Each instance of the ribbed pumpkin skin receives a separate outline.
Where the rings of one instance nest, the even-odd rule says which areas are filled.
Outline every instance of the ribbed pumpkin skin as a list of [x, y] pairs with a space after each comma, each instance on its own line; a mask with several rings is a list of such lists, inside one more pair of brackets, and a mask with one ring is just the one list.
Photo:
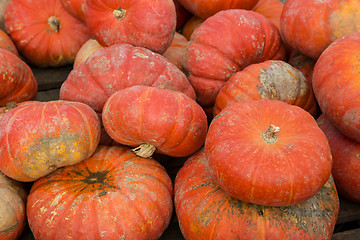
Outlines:
[[254, 7], [252, 10], [259, 13], [263, 15], [273, 23], [278, 29], [280, 32], [280, 20], [284, 5], [280, 0], [259, 0], [259, 1]]
[[183, 70], [183, 61], [185, 54], [186, 48], [188, 41], [183, 35], [177, 32], [175, 32], [174, 37], [170, 45], [166, 51], [162, 54], [165, 57], [172, 63], [177, 66], [180, 70]]
[[301, 71], [307, 80], [311, 88], [312, 88], [312, 78], [314, 67], [316, 62], [317, 61], [307, 56], [300, 52], [296, 51], [292, 51], [287, 62], [292, 66]]
[[184, 70], [188, 72], [188, 77], [190, 82], [196, 91], [197, 99], [201, 106], [206, 107], [213, 107], [215, 102], [216, 96], [227, 80], [234, 74], [251, 64], [262, 62], [266, 60], [274, 59], [283, 60], [285, 57], [285, 50], [282, 44], [279, 32], [275, 26], [270, 21], [260, 14], [255, 12], [239, 9], [231, 9], [222, 11], [208, 18], [199, 26], [194, 31], [188, 44], [186, 54], [184, 60]]
[[146, 85], [166, 88], [183, 92], [190, 97], [195, 99], [195, 92], [184, 73], [179, 70], [175, 65], [171, 63], [163, 56], [141, 47], [135, 47], [128, 44], [117, 44], [110, 47], [105, 47], [98, 50], [88, 58], [84, 64], [81, 64], [72, 70], [60, 88], [60, 99], [81, 102], [85, 103], [92, 107], [96, 112], [101, 113], [106, 100], [113, 94], [118, 91], [125, 88], [136, 85]]
[[205, 112], [198, 103], [184, 94], [176, 91], [147, 86], [134, 86], [119, 91], [111, 96], [105, 103], [102, 116], [105, 129], [114, 140], [120, 143], [134, 147], [136, 147], [143, 143], [151, 144], [157, 148], [157, 152], [166, 155], [176, 157], [182, 157], [187, 156], [193, 153], [203, 145], [207, 131], [207, 120]]
[[194, 15], [192, 17], [187, 20], [182, 29], [182, 35], [184, 35], [189, 41], [193, 32], [205, 19], [198, 17]]
[[12, 39], [2, 30], [0, 30], [0, 48], [2, 48], [8, 50], [14, 54], [18, 56], [19, 56], [16, 47], [12, 41]]
[[245, 9], [249, 10], [253, 8], [257, 3], [260, 0], [177, 0], [180, 4], [184, 6], [188, 11], [197, 16], [205, 19], [215, 14], [220, 11], [230, 9]]
[[268, 207], [244, 202], [234, 198], [225, 193], [216, 183], [212, 177], [208, 167], [206, 157], [204, 151], [200, 151], [190, 158], [179, 171], [175, 180], [174, 193], [175, 191], [174, 199], [176, 214], [179, 221], [180, 228], [185, 238], [194, 240], [221, 239], [225, 240], [232, 239], [239, 239], [248, 240], [261, 239], [276, 240], [280, 239], [297, 240], [309, 239], [316, 240], [326, 240], [331, 239], [338, 213], [339, 207], [339, 201], [335, 186], [331, 177], [315, 196], [308, 200], [297, 205], [286, 207]]
[[171, 43], [176, 26], [176, 10], [173, 0], [156, 0], [152, 1], [146, 0], [87, 0], [85, 7], [85, 19], [95, 38], [102, 46], [110, 46], [119, 43], [125, 43], [140, 47], [144, 47], [158, 53], [162, 54], [168, 47]]
[[67, 12], [74, 17], [79, 20], [85, 22], [85, 17], [84, 13], [85, 9], [86, 0], [61, 0], [62, 3]]
[[314, 95], [312, 91], [312, 87], [308, 84], [307, 80], [300, 71], [283, 61], [277, 60], [268, 60], [261, 63], [250, 65], [243, 70], [236, 73], [230, 78], [219, 92], [216, 99], [214, 110], [214, 115], [216, 115], [224, 108], [232, 103], [244, 100], [258, 100], [263, 99], [278, 100], [301, 107], [315, 117], [316, 113], [316, 103]]
[[312, 83], [315, 96], [322, 112], [344, 135], [360, 143], [360, 120], [359, 116], [360, 108], [360, 84], [359, 86], [360, 72], [358, 70], [360, 51], [360, 33], [353, 33], [337, 40], [327, 48], [319, 58], [314, 67]]
[[[73, 63], [76, 54], [82, 44], [90, 38], [91, 34], [89, 30], [85, 24], [71, 16], [65, 9], [60, 0], [12, 0], [7, 6], [5, 14], [5, 29], [12, 39], [18, 50], [31, 64], [40, 67], [55, 67]], [[53, 29], [49, 23], [56, 19], [60, 20], [58, 24], [53, 25]]]
[[36, 181], [30, 191], [27, 203], [27, 214], [30, 227], [36, 239], [50, 239], [54, 240], [61, 239], [104, 239], [108, 240], [123, 239], [158, 239], [169, 224], [172, 215], [173, 205], [172, 201], [173, 189], [171, 180], [165, 170], [156, 160], [137, 157], [128, 147], [113, 147], [99, 146], [94, 155], [78, 164], [58, 169], [54, 172]]
[[[214, 173], [214, 180], [230, 195], [243, 201], [262, 205], [275, 206], [294, 205], [313, 197], [327, 181], [330, 175], [332, 162], [331, 153], [325, 134], [321, 131], [313, 117], [307, 112], [299, 107], [276, 100], [248, 100], [232, 104], [223, 109], [211, 122], [205, 142], [205, 149], [209, 162], [209, 166]], [[267, 136], [267, 131], [271, 125], [278, 127], [278, 131], [274, 131]]]
[[12, 179], [6, 176], [0, 171], [0, 229], [0, 240], [11, 240], [18, 239], [22, 233], [27, 223], [25, 212], [26, 199], [27, 195], [25, 188], [23, 184]]
[[0, 119], [0, 170], [11, 178], [25, 182], [33, 181], [48, 174], [58, 168], [63, 166], [75, 164], [87, 158], [93, 154], [100, 140], [100, 121], [95, 112], [88, 106], [82, 103], [57, 100], [48, 102], [31, 102], [22, 104], [6, 112]]
[[284, 6], [280, 22], [280, 25], [283, 38], [285, 42], [297, 50], [312, 58], [317, 59], [324, 50], [335, 40], [351, 33], [360, 31], [360, 6], [358, 0], [329, 0], [325, 1], [305, 0], [287, 0]]
[[4, 49], [0, 48], [0, 106], [5, 106], [9, 102], [15, 101], [16, 102], [21, 102], [31, 100], [35, 98], [38, 89], [37, 82], [30, 67], [17, 56], [9, 51]]
[[338, 193], [342, 196], [351, 201], [360, 203], [360, 163], [359, 159], [360, 151], [360, 143], [352, 140], [344, 135], [338, 130], [334, 126], [324, 114], [321, 114], [317, 120], [318, 125], [322, 129], [326, 136], [328, 140], [331, 150], [333, 158], [333, 163], [332, 172]]

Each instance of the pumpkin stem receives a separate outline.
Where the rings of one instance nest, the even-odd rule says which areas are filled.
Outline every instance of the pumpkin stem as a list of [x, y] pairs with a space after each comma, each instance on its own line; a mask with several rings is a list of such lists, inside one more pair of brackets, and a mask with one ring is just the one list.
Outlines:
[[142, 143], [140, 146], [133, 149], [132, 150], [137, 156], [145, 158], [150, 158], [155, 151], [156, 149], [156, 147], [150, 144], [146, 143]]
[[11, 102], [8, 102], [6, 105], [5, 112], [6, 112], [16, 107], [17, 106], [17, 102], [13, 102], [15, 101]]
[[48, 23], [50, 27], [53, 31], [57, 33], [61, 27], [61, 24], [59, 18], [58, 18], [55, 16], [50, 16], [48, 19]]
[[114, 10], [113, 13], [113, 15], [117, 18], [115, 19], [119, 20], [125, 17], [126, 11], [126, 10], [121, 8], [120, 6], [119, 8]]
[[272, 124], [270, 124], [270, 125], [266, 131], [262, 133], [262, 137], [266, 143], [271, 144], [275, 143], [276, 142], [278, 138], [276, 134], [276, 132], [279, 132], [280, 128]]

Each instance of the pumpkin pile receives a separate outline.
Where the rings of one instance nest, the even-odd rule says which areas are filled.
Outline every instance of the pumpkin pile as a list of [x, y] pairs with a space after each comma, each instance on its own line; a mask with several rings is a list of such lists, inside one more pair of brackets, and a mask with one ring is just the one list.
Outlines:
[[[331, 239], [339, 211], [339, 195], [354, 202], [360, 202], [360, 105], [359, 86], [360, 26], [359, 21], [360, 2], [352, 0], [311, 1], [307, 0], [220, 0], [102, 0], [11, 0], [5, 1], [0, 19], [0, 66], [0, 193], [0, 239], [19, 239], [27, 224], [34, 239], [160, 239], [173, 221], [178, 224], [184, 239]], [[73, 67], [60, 87], [58, 99], [45, 102], [36, 100], [38, 86], [32, 68], [55, 68], [69, 64]]]

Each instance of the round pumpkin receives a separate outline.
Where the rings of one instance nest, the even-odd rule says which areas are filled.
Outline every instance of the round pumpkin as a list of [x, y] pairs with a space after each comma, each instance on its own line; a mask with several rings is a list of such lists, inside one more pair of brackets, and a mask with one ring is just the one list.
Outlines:
[[321, 114], [317, 120], [319, 126], [325, 134], [328, 140], [331, 149], [333, 160], [332, 172], [338, 193], [345, 198], [351, 201], [360, 203], [360, 163], [359, 159], [360, 153], [360, 143], [357, 142], [349, 138], [344, 135], [337, 129], [334, 126], [324, 114]]
[[276, 60], [268, 60], [261, 63], [250, 65], [243, 70], [236, 73], [230, 78], [219, 92], [216, 99], [214, 110], [214, 115], [217, 115], [223, 109], [230, 104], [244, 100], [258, 100], [262, 99], [279, 100], [294, 105], [298, 106], [309, 112], [312, 116], [316, 116], [317, 107], [314, 95], [312, 89], [307, 80], [301, 72], [284, 61]]
[[241, 239], [245, 240], [264, 239], [282, 239], [301, 240], [305, 239], [320, 240], [326, 240], [331, 239], [338, 214], [339, 206], [339, 201], [336, 189], [333, 181], [331, 177], [319, 191], [315, 196], [296, 205], [283, 207], [271, 207], [253, 204], [238, 200], [225, 193], [212, 177], [204, 151], [200, 151], [191, 157], [178, 172], [175, 180], [174, 193], [174, 200], [175, 208], [181, 231], [185, 239]]
[[260, 0], [177, 0], [181, 5], [185, 7], [188, 11], [192, 13], [192, 14], [205, 19], [223, 10], [232, 9], [245, 9], [249, 10], [253, 8], [257, 3]]
[[151, 156], [153, 152], [175, 157], [182, 157], [190, 155], [200, 148], [204, 142], [207, 130], [207, 118], [204, 111], [198, 103], [183, 93], [171, 90], [148, 86], [133, 86], [114, 93], [105, 103], [102, 114], [103, 123], [106, 131], [114, 140], [122, 144], [137, 148], [133, 149], [137, 155], [147, 158]]
[[14, 44], [12, 40], [4, 31], [0, 29], [0, 48], [2, 48], [8, 50], [14, 54], [18, 56], [19, 56], [18, 52], [15, 45]]
[[209, 127], [205, 142], [205, 148], [210, 168], [214, 175], [214, 179], [224, 191], [236, 198], [246, 202], [269, 206], [287, 206], [297, 204], [307, 200], [315, 195], [327, 181], [331, 173], [332, 160], [331, 151], [325, 135], [318, 126], [314, 118], [306, 111], [299, 107], [277, 100], [260, 99], [262, 100], [246, 100], [228, 105], [214, 118]]
[[8, 50], [1, 48], [0, 49], [0, 107], [5, 105], [10, 102], [21, 102], [31, 100], [35, 98], [37, 94], [38, 87], [37, 82], [30, 67], [23, 61], [19, 57]]
[[325, 1], [305, 0], [287, 0], [284, 6], [280, 22], [281, 31], [284, 41], [293, 48], [312, 58], [317, 59], [324, 50], [335, 40], [351, 33], [360, 31], [360, 3], [356, 0], [329, 0]]
[[74, 68], [78, 66], [80, 63], [85, 62], [90, 55], [95, 51], [103, 47], [94, 39], [90, 39], [84, 43], [79, 50], [76, 55], [73, 66]]
[[115, 147], [99, 146], [97, 150], [92, 156], [78, 164], [58, 169], [52, 173], [34, 182], [29, 194], [27, 204], [27, 213], [29, 225], [35, 239], [51, 240], [70, 239], [122, 239], [126, 240], [141, 239], [159, 239], [163, 232], [167, 227], [171, 219], [173, 208], [172, 198], [173, 194], [173, 188], [171, 180], [162, 165], [153, 159], [138, 158], [128, 147]]
[[166, 50], [171, 43], [176, 27], [176, 10], [173, 0], [158, 0], [154, 1], [144, 0], [104, 0], [100, 1], [96, 0], [87, 0], [85, 7], [85, 15], [86, 23], [91, 30], [96, 40], [103, 46], [110, 46], [117, 43], [125, 43], [146, 48], [161, 54]]
[[359, 66], [359, 61], [358, 57], [360, 53], [360, 33], [354, 33], [348, 35], [333, 42], [321, 55], [314, 66], [312, 82], [315, 96], [322, 112], [344, 135], [360, 143], [360, 87], [359, 83], [360, 77], [360, 71], [357, 70]]
[[71, 16], [65, 9], [60, 0], [11, 0], [7, 6], [5, 13], [5, 30], [10, 36], [18, 50], [31, 64], [40, 67], [55, 67], [73, 63], [76, 53], [85, 42], [90, 38], [91, 34], [87, 26], [82, 22]]
[[24, 183], [19, 182], [14, 180], [10, 178], [5, 175], [0, 171], [0, 233], [0, 240], [9, 240], [18, 239], [24, 230], [27, 223], [25, 209], [27, 194]]
[[232, 9], [222, 11], [208, 18], [200, 25], [194, 31], [188, 44], [184, 60], [184, 69], [188, 74], [188, 78], [196, 92], [197, 100], [203, 108], [213, 107], [218, 93], [228, 79], [237, 72], [252, 64], [261, 62], [272, 59], [283, 60], [285, 57], [285, 50], [278, 30], [269, 20], [259, 13], [240, 9]]
[[135, 85], [146, 85], [166, 88], [183, 92], [190, 97], [195, 99], [195, 92], [184, 73], [171, 63], [164, 57], [145, 48], [137, 47], [127, 44], [116, 44], [109, 47], [103, 47], [92, 54], [84, 63], [79, 65], [71, 71], [67, 78], [63, 83], [60, 89], [60, 99], [65, 100], [82, 102], [92, 107], [97, 113], [101, 114], [103, 106], [108, 98], [117, 91]]
[[83, 22], [85, 22], [85, 17], [84, 13], [85, 9], [86, 0], [61, 0], [61, 2], [68, 13], [77, 19]]
[[46, 102], [39, 102], [35, 101], [22, 104], [5, 112], [0, 119], [0, 169], [3, 173], [12, 178], [19, 181], [28, 182], [33, 181], [48, 174], [56, 169], [60, 167], [77, 163], [92, 155], [99, 143], [100, 137], [100, 121], [96, 114], [90, 107], [83, 103], [58, 100]]
[[183, 70], [183, 60], [185, 56], [186, 47], [188, 42], [188, 40], [181, 34], [177, 32], [175, 32], [174, 37], [169, 47], [168, 48], [162, 55], [175, 65], [181, 70]]
[[252, 10], [259, 13], [263, 15], [271, 21], [278, 29], [280, 32], [280, 20], [284, 5], [283, 3], [278, 0], [259, 0], [257, 4], [252, 8]]

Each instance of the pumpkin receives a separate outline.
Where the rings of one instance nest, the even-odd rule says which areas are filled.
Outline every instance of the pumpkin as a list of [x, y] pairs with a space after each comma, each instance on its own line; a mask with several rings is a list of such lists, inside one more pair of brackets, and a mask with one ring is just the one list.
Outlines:
[[16, 47], [12, 41], [12, 40], [4, 31], [0, 29], [0, 48], [2, 48], [8, 50], [14, 54], [18, 56], [19, 56], [18, 52], [16, 48]]
[[84, 43], [79, 50], [76, 55], [73, 66], [74, 68], [81, 63], [86, 61], [89, 56], [95, 51], [103, 47], [94, 39], [90, 39]]
[[68, 13], [77, 19], [83, 22], [85, 22], [85, 17], [84, 13], [85, 9], [86, 0], [61, 0], [61, 2]]
[[20, 182], [14, 180], [10, 178], [5, 175], [0, 171], [0, 229], [0, 240], [9, 240], [18, 239], [22, 233], [27, 223], [25, 212], [25, 208], [27, 195], [24, 184]]
[[105, 129], [110, 136], [116, 141], [122, 144], [137, 148], [133, 149], [138, 155], [145, 158], [150, 157], [155, 150], [159, 153], [175, 157], [182, 157], [190, 155], [200, 148], [204, 142], [207, 130], [207, 118], [204, 111], [196, 101], [187, 96], [183, 93], [171, 90], [148, 86], [133, 86], [114, 93], [106, 102], [103, 109], [102, 118]]
[[263, 15], [271, 21], [277, 28], [280, 32], [280, 20], [284, 5], [283, 3], [278, 0], [259, 0], [259, 2], [251, 9], [254, 11], [259, 13]]
[[178, 173], [175, 180], [174, 191], [174, 200], [175, 208], [181, 231], [185, 239], [241, 239], [245, 240], [262, 239], [282, 239], [301, 240], [305, 239], [322, 240], [326, 240], [331, 239], [338, 214], [339, 206], [339, 201], [336, 189], [331, 177], [314, 197], [307, 200], [296, 205], [290, 206], [272, 207], [248, 203], [234, 198], [225, 193], [212, 177], [211, 171], [209, 170], [205, 152], [200, 151], [188, 159]]
[[34, 182], [29, 194], [27, 204], [27, 213], [29, 225], [35, 239], [51, 240], [65, 239], [158, 239], [169, 224], [172, 215], [173, 207], [172, 197], [174, 192], [171, 180], [163, 167], [156, 160], [137, 157], [128, 147], [115, 147], [99, 146], [97, 150], [92, 156], [78, 164], [58, 169], [52, 173]]
[[314, 67], [316, 62], [317, 61], [312, 58], [309, 57], [298, 51], [291, 51], [289, 58], [287, 62], [292, 66], [301, 71], [305, 78], [306, 78], [309, 85], [312, 89], [312, 78]]
[[92, 155], [95, 151], [100, 139], [100, 121], [96, 114], [90, 107], [83, 103], [58, 100], [46, 102], [39, 102], [35, 101], [20, 105], [13, 108], [4, 113], [0, 119], [0, 170], [8, 176], [16, 180], [26, 182], [34, 181], [46, 175], [60, 167], [77, 163]]
[[19, 57], [8, 50], [0, 48], [0, 107], [5, 105], [9, 102], [15, 101], [16, 102], [21, 102], [30, 100], [34, 99], [37, 94], [38, 87], [37, 82], [30, 67], [23, 61]]
[[175, 32], [174, 37], [169, 47], [168, 48], [162, 55], [175, 65], [181, 70], [183, 70], [183, 64], [182, 64], [185, 54], [186, 48], [188, 41], [183, 35], [177, 32]]
[[332, 160], [331, 151], [325, 135], [318, 126], [314, 118], [306, 111], [299, 107], [277, 100], [260, 99], [262, 100], [246, 100], [228, 105], [214, 118], [209, 127], [205, 142], [205, 148], [210, 168], [214, 175], [214, 179], [224, 191], [236, 198], [246, 202], [269, 206], [288, 206], [298, 204], [314, 196], [327, 181], [331, 173]]
[[321, 55], [314, 66], [312, 82], [315, 96], [322, 112], [344, 135], [360, 143], [360, 87], [358, 83], [360, 78], [360, 72], [357, 71], [359, 63], [358, 57], [360, 54], [360, 33], [353, 33], [334, 41]]
[[10, 36], [21, 55], [25, 57], [31, 64], [40, 67], [56, 67], [73, 63], [76, 53], [85, 42], [90, 38], [91, 34], [86, 25], [73, 17], [65, 10], [60, 0], [12, 0], [7, 6], [5, 14], [5, 30]]
[[195, 99], [195, 92], [184, 73], [171, 63], [164, 57], [145, 48], [132, 46], [128, 44], [116, 44], [109, 47], [100, 48], [90, 56], [87, 61], [73, 69], [63, 83], [60, 89], [60, 99], [65, 100], [82, 102], [92, 107], [97, 113], [101, 114], [103, 106], [108, 98], [117, 91], [135, 85], [146, 85], [166, 88], [183, 92], [190, 97]]
[[337, 188], [338, 194], [351, 201], [360, 203], [360, 163], [359, 159], [360, 153], [360, 143], [357, 142], [349, 138], [344, 135], [337, 129], [334, 126], [324, 114], [321, 114], [317, 120], [319, 126], [325, 134], [328, 140], [331, 149], [333, 160], [332, 173]]
[[279, 32], [273, 24], [261, 14], [256, 12], [239, 9], [231, 9], [222, 11], [208, 18], [199, 26], [194, 31], [188, 44], [183, 64], [189, 80], [196, 92], [197, 100], [203, 108], [213, 107], [218, 93], [228, 79], [234, 74], [251, 64], [257, 63], [272, 59], [277, 60], [283, 60], [285, 57], [285, 49], [282, 44]]
[[324, 50], [335, 40], [351, 33], [360, 31], [360, 6], [358, 0], [329, 0], [325, 1], [293, 0], [287, 0], [284, 6], [280, 21], [281, 30], [284, 41], [293, 48], [312, 58], [317, 59]]
[[181, 5], [194, 15], [205, 19], [223, 10], [232, 9], [244, 9], [249, 10], [253, 8], [257, 3], [260, 0], [236, 0], [232, 1], [226, 0], [177, 0]]
[[176, 10], [173, 0], [159, 0], [155, 1], [141, 0], [105, 0], [101, 1], [95, 0], [87, 0], [85, 7], [85, 19], [95, 38], [102, 46], [110, 46], [117, 43], [125, 43], [146, 48], [161, 54], [166, 50], [171, 43], [176, 27]]
[[198, 17], [194, 15], [187, 21], [186, 21], [182, 29], [182, 35], [186, 37], [188, 41], [189, 39], [190, 41], [191, 36], [193, 32], [205, 19]]
[[5, 11], [7, 4], [11, 1], [9, 0], [1, 0], [0, 3], [0, 28], [1, 30], [5, 30], [4, 23], [4, 19]]
[[307, 80], [301, 72], [284, 61], [276, 60], [268, 60], [261, 63], [250, 65], [243, 70], [238, 72], [231, 77], [230, 78], [219, 92], [216, 99], [214, 110], [214, 115], [217, 115], [223, 109], [230, 104], [244, 100], [257, 100], [262, 99], [279, 100], [294, 105], [298, 106], [309, 112], [312, 116], [316, 116], [317, 107], [314, 95], [312, 91], [312, 87], [308, 84]]

